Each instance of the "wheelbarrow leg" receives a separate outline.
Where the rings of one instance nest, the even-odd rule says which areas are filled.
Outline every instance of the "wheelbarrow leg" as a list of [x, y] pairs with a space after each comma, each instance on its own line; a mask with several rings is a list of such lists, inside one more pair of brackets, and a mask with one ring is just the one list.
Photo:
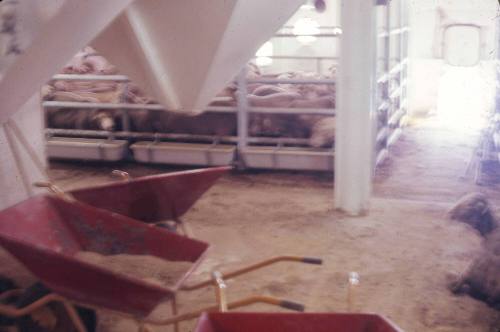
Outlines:
[[[177, 316], [178, 312], [176, 296], [175, 293], [171, 300], [172, 314], [173, 316]], [[181, 322], [177, 321], [173, 324], [174, 330], [174, 332], [179, 332], [180, 330], [180, 323]]]
[[219, 311], [222, 312], [226, 312], [228, 308], [227, 307], [227, 301], [226, 292], [227, 286], [225, 282], [222, 277], [221, 273], [215, 270], [212, 274], [213, 281], [216, 286], [215, 288], [215, 292], [216, 300], [219, 306]]
[[194, 238], [193, 232], [192, 231], [188, 225], [186, 223], [179, 219], [175, 219], [175, 221], [180, 227], [182, 231], [183, 235], [189, 238]]
[[87, 332], [87, 330], [82, 321], [78, 313], [75, 308], [72, 304], [65, 300], [61, 301], [64, 307], [75, 327], [78, 332]]

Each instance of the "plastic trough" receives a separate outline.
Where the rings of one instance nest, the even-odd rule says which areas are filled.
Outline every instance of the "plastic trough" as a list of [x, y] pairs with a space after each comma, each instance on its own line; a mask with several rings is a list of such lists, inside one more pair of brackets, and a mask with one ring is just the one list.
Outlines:
[[71, 194], [78, 200], [99, 208], [104, 209], [146, 222], [157, 222], [167, 220], [176, 220], [186, 213], [189, 209], [222, 175], [230, 170], [231, 166], [223, 166], [196, 170], [176, 172], [171, 173], [137, 178], [130, 180], [72, 191]]
[[404, 332], [391, 322], [381, 316], [372, 314], [352, 314], [316, 313], [291, 313], [205, 313], [200, 318], [195, 332], [261, 332], [265, 331], [274, 332]]
[[165, 142], [138, 142], [131, 145], [131, 148], [134, 154], [134, 159], [140, 162], [151, 163], [159, 163], [179, 165], [223, 166], [231, 164], [236, 149], [235, 146], [229, 145], [181, 143]]
[[46, 152], [48, 158], [59, 159], [78, 159], [89, 160], [112, 161], [118, 161], [124, 159], [127, 151], [128, 142], [124, 140], [94, 139], [60, 137], [59, 137], [53, 137], [46, 140]]
[[[108, 211], [97, 209], [80, 202], [68, 202], [53, 196], [36, 196], [0, 212], [0, 244], [20, 261], [49, 288], [72, 301], [106, 308], [139, 316], [146, 316], [159, 302], [170, 299], [183, 282], [198, 265], [208, 247], [208, 244], [171, 233], [166, 231]], [[194, 263], [191, 269], [171, 288], [146, 283], [138, 279], [114, 273], [105, 269], [75, 259], [73, 255], [81, 250], [98, 252], [107, 255], [123, 253], [141, 255], [150, 255], [173, 261], [189, 261]]]

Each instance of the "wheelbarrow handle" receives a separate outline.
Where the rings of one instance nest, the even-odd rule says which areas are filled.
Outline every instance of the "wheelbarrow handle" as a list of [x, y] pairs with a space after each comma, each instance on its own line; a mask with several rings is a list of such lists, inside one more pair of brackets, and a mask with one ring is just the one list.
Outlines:
[[111, 175], [123, 179], [121, 180], [130, 181], [132, 179], [129, 173], [128, 172], [116, 169], [111, 172]]
[[6, 316], [12, 318], [16, 318], [30, 314], [44, 306], [52, 302], [58, 302], [62, 303], [74, 326], [77, 332], [88, 332], [81, 320], [72, 304], [70, 302], [56, 294], [50, 293], [24, 307], [20, 308], [16, 308], [9, 305], [0, 304], [0, 315]]
[[[296, 302], [281, 299], [268, 296], [252, 296], [235, 301], [227, 304], [228, 309], [233, 309], [259, 303], [264, 303], [278, 306], [292, 310], [304, 312], [304, 305]], [[149, 319], [142, 320], [140, 323], [151, 325], [168, 325], [177, 323], [186, 320], [194, 319], [204, 312], [217, 312], [220, 306], [216, 305], [215, 306], [205, 307], [195, 311], [170, 317], [166, 319], [155, 320]]]
[[213, 271], [212, 276], [213, 280], [217, 287], [215, 287], [215, 293], [217, 302], [219, 306], [219, 311], [221, 312], [225, 312], [228, 310], [227, 305], [227, 301], [226, 292], [227, 286], [225, 282], [222, 277], [221, 273], [217, 271]]
[[[221, 277], [225, 280], [227, 280], [246, 273], [268, 266], [279, 262], [288, 261], [319, 265], [323, 263], [322, 259], [316, 258], [297, 256], [278, 256], [265, 260], [261, 261], [245, 267], [232, 271], [221, 273]], [[189, 291], [209, 286], [214, 284], [213, 278], [191, 285], [185, 285], [181, 287], [181, 290]]]
[[319, 258], [309, 257], [304, 257], [302, 261], [304, 263], [310, 264], [321, 265], [323, 264], [323, 260]]
[[304, 305], [300, 303], [287, 300], [282, 300], [280, 304], [281, 307], [291, 310], [301, 312], [305, 311], [305, 307]]
[[74, 197], [70, 194], [65, 192], [57, 186], [50, 182], [39, 181], [32, 184], [36, 187], [43, 188], [48, 188], [52, 193], [56, 195], [60, 198], [70, 202], [74, 202], [75, 201]]

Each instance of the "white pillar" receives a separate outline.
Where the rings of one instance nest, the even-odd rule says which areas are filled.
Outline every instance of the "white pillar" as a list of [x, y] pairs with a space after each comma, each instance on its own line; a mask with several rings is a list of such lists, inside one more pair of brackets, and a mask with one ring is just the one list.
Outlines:
[[359, 215], [366, 211], [368, 207], [371, 189], [373, 162], [373, 137], [372, 133], [374, 84], [374, 76], [375, 72], [374, 57], [375, 30], [374, 25], [374, 1], [366, 0], [343, 0], [342, 5], [342, 24], [343, 34], [341, 38], [341, 52], [339, 68], [339, 80], [337, 86], [338, 101], [335, 151], [335, 207], [353, 215]]

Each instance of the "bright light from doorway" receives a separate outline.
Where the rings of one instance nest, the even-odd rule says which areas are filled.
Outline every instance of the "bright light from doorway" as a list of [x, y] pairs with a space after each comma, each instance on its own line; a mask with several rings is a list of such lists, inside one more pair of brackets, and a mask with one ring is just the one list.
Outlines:
[[444, 71], [440, 79], [438, 96], [437, 117], [440, 122], [444, 127], [461, 131], [476, 131], [480, 129], [485, 125], [486, 115], [493, 107], [495, 87], [494, 82], [494, 70], [486, 70], [487, 65], [470, 67], [461, 67], [444, 65]]

